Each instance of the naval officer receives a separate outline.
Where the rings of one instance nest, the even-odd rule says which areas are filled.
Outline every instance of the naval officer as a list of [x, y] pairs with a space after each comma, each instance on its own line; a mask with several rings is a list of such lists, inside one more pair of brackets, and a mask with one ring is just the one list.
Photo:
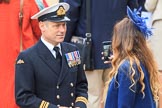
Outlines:
[[69, 8], [68, 4], [62, 2], [51, 6], [44, 9], [39, 12], [30, 18], [34, 19], [38, 19], [40, 29], [42, 33], [41, 39], [32, 47], [20, 53], [16, 61], [15, 85], [15, 96], [17, 105], [23, 108], [86, 108], [87, 101], [88, 97], [87, 90], [87, 86], [88, 86], [86, 77], [83, 68], [82, 63], [78, 49], [75, 46], [65, 42], [63, 42], [65, 36], [66, 30], [66, 22], [71, 20], [66, 16], [66, 13]]

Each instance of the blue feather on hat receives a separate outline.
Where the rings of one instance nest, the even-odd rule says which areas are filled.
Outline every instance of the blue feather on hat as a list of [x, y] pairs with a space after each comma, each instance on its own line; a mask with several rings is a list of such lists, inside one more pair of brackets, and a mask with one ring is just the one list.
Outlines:
[[138, 10], [136, 9], [135, 8], [133, 12], [127, 5], [127, 14], [128, 16], [135, 25], [140, 32], [144, 34], [142, 35], [146, 36], [144, 37], [147, 38], [152, 35], [152, 33], [151, 28], [148, 28], [146, 24], [146, 21], [145, 21], [147, 18], [140, 17], [139, 15], [141, 11], [142, 7], [141, 6]]

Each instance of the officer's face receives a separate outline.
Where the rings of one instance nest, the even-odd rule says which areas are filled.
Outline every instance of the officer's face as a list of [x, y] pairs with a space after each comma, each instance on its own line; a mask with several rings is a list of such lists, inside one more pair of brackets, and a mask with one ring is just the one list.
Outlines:
[[47, 21], [43, 22], [40, 22], [40, 28], [42, 32], [42, 36], [45, 40], [54, 45], [58, 45], [57, 44], [64, 41], [64, 39], [66, 31], [66, 22], [54, 22]]

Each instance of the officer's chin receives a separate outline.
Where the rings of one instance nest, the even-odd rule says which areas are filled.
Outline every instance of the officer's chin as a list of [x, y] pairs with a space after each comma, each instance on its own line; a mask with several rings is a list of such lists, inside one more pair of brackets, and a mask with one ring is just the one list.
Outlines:
[[63, 38], [58, 38], [60, 39], [56, 42], [60, 43], [64, 41], [64, 36]]

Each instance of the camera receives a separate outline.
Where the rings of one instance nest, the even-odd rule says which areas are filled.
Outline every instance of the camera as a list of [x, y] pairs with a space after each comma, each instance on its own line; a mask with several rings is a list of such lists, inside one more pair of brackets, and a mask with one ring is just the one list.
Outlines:
[[102, 42], [103, 46], [103, 52], [104, 60], [107, 60], [105, 61], [110, 60], [109, 57], [111, 56], [112, 52], [112, 44], [111, 46], [112, 42], [110, 41], [104, 41]]

